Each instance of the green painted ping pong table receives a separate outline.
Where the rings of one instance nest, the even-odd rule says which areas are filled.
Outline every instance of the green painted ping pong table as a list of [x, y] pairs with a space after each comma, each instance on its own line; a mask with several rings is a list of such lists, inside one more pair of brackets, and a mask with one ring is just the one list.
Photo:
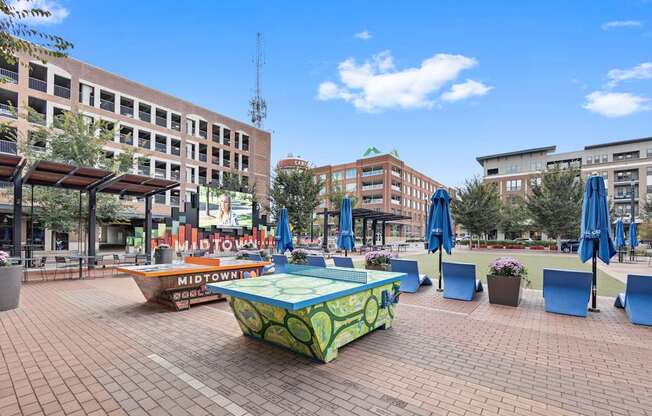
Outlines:
[[405, 274], [399, 273], [331, 267], [326, 268], [300, 265], [288, 265], [285, 273], [206, 285], [209, 291], [227, 296], [231, 308], [243, 334], [270, 342], [323, 362], [328, 362], [336, 358], [340, 347], [378, 328], [390, 329], [395, 313], [395, 305], [398, 300], [400, 281]]

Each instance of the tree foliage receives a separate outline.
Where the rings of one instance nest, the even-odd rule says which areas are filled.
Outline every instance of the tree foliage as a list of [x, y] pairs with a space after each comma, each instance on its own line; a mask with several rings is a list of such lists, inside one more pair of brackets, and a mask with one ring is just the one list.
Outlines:
[[[40, 160], [50, 160], [82, 167], [95, 167], [121, 173], [128, 171], [133, 165], [133, 152], [129, 151], [117, 154], [112, 158], [107, 158], [103, 146], [108, 142], [113, 140], [115, 132], [111, 126], [104, 122], [89, 122], [80, 113], [66, 112], [55, 121], [56, 128], [42, 128], [35, 130], [26, 138], [21, 138], [19, 144], [21, 151], [29, 162], [26, 168]], [[80, 215], [84, 224], [87, 217], [87, 198], [82, 198], [82, 209], [80, 214], [79, 205], [79, 191], [66, 190], [57, 188], [36, 186], [34, 190], [35, 211], [34, 216], [36, 221], [43, 226], [57, 232], [67, 232], [78, 228]], [[125, 203], [113, 195], [98, 194], [96, 213], [99, 223], [123, 219]], [[32, 196], [29, 190], [23, 203], [28, 203]]]
[[540, 184], [533, 184], [531, 194], [527, 201], [527, 210], [535, 226], [550, 236], [556, 238], [560, 247], [561, 237], [574, 238], [579, 237], [583, 192], [582, 181], [578, 170], [568, 169], [554, 169], [544, 173]]
[[310, 170], [303, 170], [299, 169], [291, 170], [276, 169], [270, 192], [270, 198], [271, 206], [268, 208], [275, 218], [278, 218], [280, 209], [284, 207], [288, 209], [289, 222], [298, 233], [306, 233], [309, 229], [312, 218], [312, 214], [319, 204], [320, 200], [319, 194], [323, 186], [323, 182], [315, 178]]
[[456, 223], [461, 225], [472, 234], [479, 237], [495, 229], [501, 217], [501, 204], [497, 188], [494, 183], [483, 182], [479, 177], [475, 177], [466, 181], [464, 185], [456, 190], [456, 196], [451, 203], [451, 208], [452, 214]]
[[334, 181], [332, 184], [331, 191], [328, 198], [330, 205], [333, 210], [340, 210], [341, 204], [344, 197], [348, 196], [351, 201], [352, 208], [356, 208], [358, 200], [356, 196], [350, 193], [346, 192], [344, 188], [341, 183]]
[[522, 234], [529, 229], [531, 225], [531, 221], [528, 214], [524, 198], [520, 196], [515, 196], [506, 199], [502, 202], [500, 210], [500, 216], [499, 227], [505, 232], [505, 239], [519, 238]]
[[0, 0], [0, 57], [11, 63], [16, 63], [16, 53], [26, 53], [35, 58], [45, 60], [49, 57], [63, 57], [72, 48], [73, 44], [59, 36], [42, 32], [33, 28], [26, 23], [30, 18], [48, 18], [53, 14], [49, 11], [39, 7], [32, 7], [31, 0], [16, 2], [5, 0]]

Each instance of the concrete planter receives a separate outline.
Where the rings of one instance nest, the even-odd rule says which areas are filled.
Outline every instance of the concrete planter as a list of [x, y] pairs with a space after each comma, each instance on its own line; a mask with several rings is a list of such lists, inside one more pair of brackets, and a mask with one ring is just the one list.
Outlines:
[[490, 303], [516, 307], [520, 302], [522, 289], [521, 282], [522, 278], [518, 277], [514, 277], [491, 275], [487, 275], [489, 298]]
[[0, 267], [0, 311], [5, 311], [17, 308], [19, 304], [22, 275], [22, 265], [16, 266]]

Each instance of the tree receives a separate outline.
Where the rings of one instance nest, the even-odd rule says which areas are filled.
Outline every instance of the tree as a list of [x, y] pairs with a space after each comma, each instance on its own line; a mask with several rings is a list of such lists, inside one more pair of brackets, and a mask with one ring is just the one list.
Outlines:
[[19, 2], [11, 2], [7, 0], [0, 0], [0, 57], [11, 63], [16, 63], [16, 53], [26, 53], [33, 57], [44, 60], [50, 57], [63, 57], [74, 45], [59, 36], [45, 33], [31, 27], [25, 23], [28, 19], [39, 18], [48, 18], [52, 16], [51, 11], [38, 7], [33, 7], [29, 4], [30, 0]]
[[495, 229], [500, 219], [500, 212], [501, 204], [496, 184], [484, 182], [479, 177], [475, 177], [466, 181], [464, 185], [456, 190], [456, 196], [451, 203], [451, 210], [456, 223], [460, 224], [469, 231], [472, 235], [477, 235], [479, 239], [481, 234], [486, 234]]
[[332, 188], [330, 193], [328, 199], [333, 210], [339, 210], [341, 206], [342, 199], [347, 195], [351, 201], [352, 209], [356, 206], [358, 201], [356, 196], [350, 193], [346, 192], [344, 188], [341, 184], [337, 182], [333, 182]]
[[289, 223], [293, 225], [296, 232], [300, 233], [306, 233], [309, 229], [312, 218], [312, 214], [319, 204], [320, 200], [319, 194], [323, 186], [323, 182], [315, 178], [310, 170], [299, 170], [301, 169], [290, 170], [276, 169], [270, 192], [270, 199], [271, 205], [268, 210], [278, 219], [280, 209], [284, 207], [288, 209]]
[[[19, 146], [28, 161], [28, 167], [40, 160], [50, 160], [82, 167], [95, 167], [119, 173], [127, 172], [133, 165], [133, 152], [130, 151], [118, 154], [111, 158], [107, 158], [103, 146], [114, 138], [115, 133], [112, 126], [105, 122], [89, 122], [80, 113], [66, 112], [62, 115], [58, 116], [54, 124], [57, 128], [42, 128], [32, 131], [28, 137], [19, 139]], [[68, 232], [79, 227], [80, 213], [83, 224], [87, 213], [87, 198], [82, 198], [82, 212], [79, 211], [79, 191], [37, 186], [33, 188], [35, 205], [34, 219], [42, 226], [56, 232]], [[99, 223], [105, 223], [124, 218], [124, 204], [116, 196], [99, 193], [97, 197], [96, 215]], [[29, 192], [23, 202], [27, 202], [32, 198]]]
[[519, 196], [508, 198], [501, 204], [499, 227], [504, 231], [506, 239], [510, 239], [520, 237], [522, 233], [528, 230], [531, 222], [528, 215], [524, 198]]
[[561, 250], [561, 237], [568, 237], [576, 238], [580, 232], [580, 227], [583, 193], [582, 180], [577, 169], [554, 169], [543, 173], [541, 184], [533, 183], [532, 191], [527, 201], [527, 209], [536, 227], [557, 240], [557, 249]]

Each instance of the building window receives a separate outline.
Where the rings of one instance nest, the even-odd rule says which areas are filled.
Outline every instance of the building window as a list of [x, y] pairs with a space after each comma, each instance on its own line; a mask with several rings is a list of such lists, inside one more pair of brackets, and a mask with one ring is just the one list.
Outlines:
[[347, 183], [346, 186], [346, 192], [355, 192], [356, 188], [356, 183]]
[[509, 180], [505, 182], [506, 190], [507, 192], [520, 191], [522, 182], [519, 178], [518, 180]]
[[608, 155], [606, 154], [602, 154], [602, 163], [608, 163]]
[[355, 179], [356, 177], [357, 170], [354, 168], [350, 169], [347, 169], [345, 175], [346, 179]]
[[586, 164], [589, 165], [593, 163], [593, 157], [591, 156], [587, 156]]
[[342, 180], [343, 176], [342, 172], [340, 171], [338, 172], [333, 172], [332, 175], [332, 180], [334, 181], [338, 181]]
[[487, 170], [487, 176], [497, 175], [499, 173], [499, 169], [497, 168], [492, 168]]

